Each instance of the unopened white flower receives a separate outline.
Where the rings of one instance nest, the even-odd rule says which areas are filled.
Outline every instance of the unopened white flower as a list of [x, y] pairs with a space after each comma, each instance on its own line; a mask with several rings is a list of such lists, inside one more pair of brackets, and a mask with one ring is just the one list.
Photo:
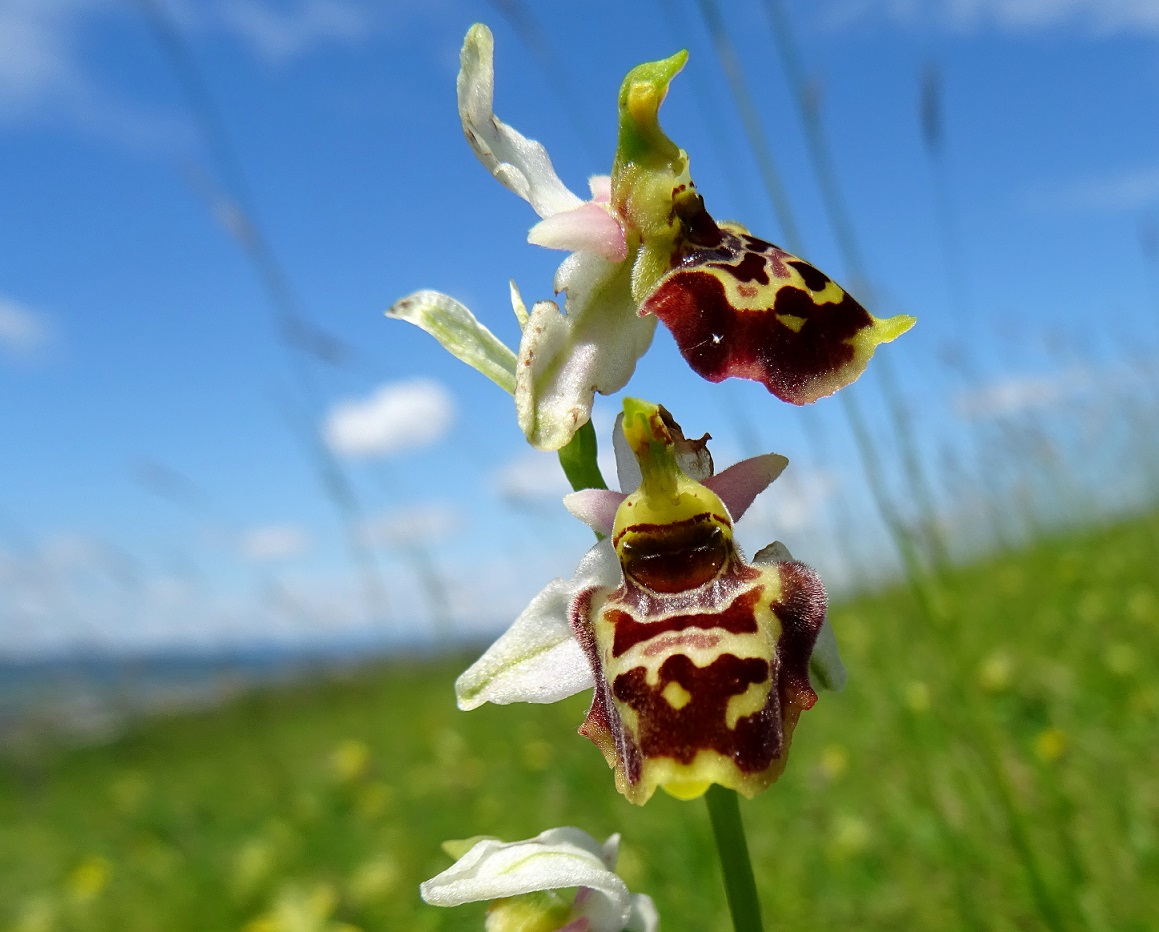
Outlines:
[[[474, 902], [493, 902], [487, 922], [487, 932], [504, 932], [515, 929], [533, 929], [537, 932], [657, 932], [659, 918], [650, 896], [631, 893], [622, 879], [614, 872], [621, 836], [612, 834], [602, 845], [580, 828], [552, 828], [529, 840], [506, 843], [490, 837], [460, 843], [449, 843], [446, 847], [456, 853], [465, 848], [456, 864], [419, 886], [422, 897], [429, 905], [456, 906]], [[532, 895], [545, 893], [557, 894], [549, 897]], [[574, 897], [565, 894], [576, 888]]]

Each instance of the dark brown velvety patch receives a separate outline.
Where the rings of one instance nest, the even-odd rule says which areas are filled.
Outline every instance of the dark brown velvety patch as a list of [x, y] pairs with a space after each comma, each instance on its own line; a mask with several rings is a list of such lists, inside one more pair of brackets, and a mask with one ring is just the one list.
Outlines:
[[[732, 759], [741, 772], [754, 773], [766, 770], [781, 753], [783, 742], [777, 690], [772, 689], [765, 707], [758, 712], [738, 719], [735, 730], [726, 726], [727, 707], [731, 697], [743, 694], [751, 685], [768, 681], [771, 673], [769, 662], [760, 658], [740, 658], [727, 653], [705, 668], [699, 668], [687, 656], [677, 655], [666, 660], [659, 670], [659, 681], [655, 687], [647, 685], [645, 668], [638, 667], [618, 676], [612, 686], [615, 698], [634, 710], [639, 718], [637, 737], [641, 753], [648, 758], [668, 757], [688, 766], [701, 750], [710, 750]], [[672, 682], [678, 683], [692, 697], [681, 709], [675, 709], [663, 696], [664, 689]]]
[[[728, 301], [724, 285], [712, 272], [686, 269], [671, 274], [641, 308], [656, 315], [671, 331], [684, 358], [699, 375], [714, 383], [733, 376], [758, 380], [780, 399], [799, 404], [810, 400], [810, 387], [818, 380], [842, 368], [853, 359], [854, 349], [846, 341], [873, 321], [867, 311], [846, 293], [840, 302], [817, 304], [805, 290], [785, 285], [770, 292], [770, 305], [762, 310], [739, 310]], [[805, 320], [797, 332], [777, 318], [782, 313]]]
[[801, 276], [806, 286], [814, 292], [821, 292], [826, 288], [830, 281], [829, 277], [815, 267], [802, 260], [796, 260], [788, 262]]
[[606, 617], [614, 625], [613, 657], [619, 657], [634, 646], [663, 634], [682, 631], [692, 628], [705, 630], [719, 628], [735, 634], [754, 633], [759, 629], [754, 610], [764, 588], [757, 586], [743, 593], [735, 599], [722, 611], [671, 615], [644, 622], [636, 621], [629, 613], [616, 609], [608, 610]]
[[732, 545], [724, 537], [721, 526], [727, 524], [726, 518], [706, 512], [684, 520], [663, 524], [633, 524], [621, 531], [614, 539], [624, 571], [640, 583], [658, 593], [674, 593], [696, 588], [710, 581], [718, 575], [732, 551]]
[[[823, 272], [758, 237], [722, 230], [719, 240], [686, 238], [672, 259], [673, 270], [641, 306], [641, 313], [653, 313], [671, 330], [686, 361], [699, 375], [715, 383], [731, 376], [758, 380], [780, 399], [799, 404], [813, 400], [813, 384], [850, 363], [855, 353], [846, 340], [873, 323], [870, 314], [844, 291], [839, 302], [816, 303], [811, 291], [789, 285], [790, 266], [800, 274], [807, 289], [822, 292], [831, 281]], [[719, 275], [730, 276], [751, 300], [750, 288], [760, 285], [768, 296], [764, 309], [739, 309], [731, 304]], [[805, 321], [797, 331], [778, 319], [778, 315], [790, 315]]]
[[817, 635], [824, 621], [826, 610], [826, 597], [822, 583], [816, 573], [805, 564], [796, 561], [779, 564], [781, 572], [781, 598], [771, 606], [783, 626], [777, 645], [779, 671], [778, 682], [782, 701], [806, 709], [811, 708], [817, 697], [810, 684], [808, 667]]

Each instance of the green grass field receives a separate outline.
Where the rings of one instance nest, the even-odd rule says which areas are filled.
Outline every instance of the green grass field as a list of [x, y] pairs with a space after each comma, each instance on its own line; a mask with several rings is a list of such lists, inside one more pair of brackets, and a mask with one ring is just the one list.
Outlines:
[[[851, 678], [845, 693], [825, 696], [801, 720], [786, 776], [764, 796], [742, 805], [769, 929], [1012, 929], [1057, 928], [1152, 929], [1159, 927], [1159, 556], [1159, 517], [1046, 540], [1028, 550], [955, 571], [939, 584], [934, 631], [903, 586], [833, 608], [833, 618]], [[456, 710], [450, 683], [469, 657], [431, 664], [399, 662], [371, 669], [349, 680], [265, 691], [209, 712], [147, 722], [109, 745], [4, 757], [0, 771], [0, 928], [18, 930], [243, 930], [252, 931], [482, 929], [483, 907], [440, 910], [420, 903], [415, 887], [450, 863], [438, 847], [444, 839], [491, 833], [512, 841], [564, 823], [625, 837], [620, 870], [632, 889], [652, 894], [669, 931], [728, 929], [703, 801], [683, 803], [661, 795], [641, 809], [620, 799], [598, 751], [574, 732], [586, 709], [586, 696], [556, 705]]]

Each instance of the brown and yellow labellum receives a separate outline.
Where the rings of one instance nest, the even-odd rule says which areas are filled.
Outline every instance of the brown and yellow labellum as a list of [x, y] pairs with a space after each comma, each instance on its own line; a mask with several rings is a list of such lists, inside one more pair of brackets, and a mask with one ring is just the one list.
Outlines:
[[675, 214], [683, 218], [685, 234], [672, 257], [671, 267], [640, 305], [640, 314], [654, 313], [672, 332], [684, 358], [698, 374], [714, 383], [734, 376], [762, 382], [776, 397], [797, 405], [812, 402], [853, 382], [863, 372], [877, 345], [894, 339], [912, 326], [915, 319], [905, 314], [886, 319], [875, 319], [847, 292], [814, 266], [732, 223], [715, 224], [698, 195], [675, 196]]
[[[751, 797], [773, 783], [783, 771], [797, 718], [817, 700], [808, 678], [808, 660], [825, 615], [825, 593], [815, 573], [802, 563], [787, 562], [761, 566], [745, 563], [734, 544], [732, 521], [721, 500], [708, 488], [681, 472], [672, 453], [673, 443], [658, 412], [632, 423], [628, 400], [624, 429], [640, 459], [645, 481], [619, 508], [611, 540], [624, 574], [619, 588], [583, 591], [571, 604], [571, 625], [596, 674], [594, 702], [581, 731], [599, 746], [615, 773], [618, 788], [632, 803], [643, 804], [659, 786], [679, 798], [693, 798], [715, 782]], [[642, 439], [645, 422], [658, 436]]]

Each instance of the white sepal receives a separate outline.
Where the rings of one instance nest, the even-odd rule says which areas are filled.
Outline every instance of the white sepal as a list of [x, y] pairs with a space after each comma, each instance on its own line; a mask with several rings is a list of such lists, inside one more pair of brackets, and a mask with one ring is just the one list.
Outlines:
[[471, 710], [485, 703], [506, 704], [517, 702], [549, 703], [561, 700], [593, 686], [590, 667], [573, 635], [567, 621], [567, 608], [571, 595], [570, 583], [557, 578], [540, 591], [506, 632], [467, 670], [456, 679], [455, 688], [459, 709]]
[[555, 277], [556, 292], [566, 292], [566, 315], [553, 302], [539, 301], [533, 308], [521, 341], [516, 371], [516, 408], [521, 428], [532, 445], [547, 450], [560, 449], [589, 420], [595, 392], [611, 394], [625, 387], [638, 360], [650, 346], [656, 324], [655, 316], [638, 317], [630, 296], [631, 263], [614, 263], [592, 252], [573, 252], [563, 261]]
[[823, 625], [819, 631], [810, 660], [809, 666], [811, 681], [814, 686], [837, 692], [842, 690], [846, 684], [847, 674], [839, 653], [835, 632], [826, 613]]
[[495, 178], [530, 204], [539, 216], [545, 218], [580, 206], [584, 202], [563, 184], [557, 175], [546, 151], [540, 143], [527, 139], [495, 116], [493, 107], [494, 87], [493, 51], [494, 43], [490, 30], [482, 24], [474, 24], [468, 32], [462, 48], [457, 86], [458, 104], [463, 130], [474, 153]]
[[569, 603], [579, 591], [591, 587], [615, 587], [621, 579], [619, 563], [610, 544], [603, 541], [590, 548], [570, 580], [555, 579], [540, 591], [506, 632], [469, 668], [457, 680], [455, 686], [458, 705], [463, 710], [473, 709], [485, 703], [506, 704], [517, 702], [551, 703], [594, 686], [590, 665], [573, 635], [568, 618]]
[[631, 912], [624, 932], [659, 932], [660, 923], [658, 911], [651, 897], [646, 894], [633, 894], [631, 900]]
[[516, 354], [475, 318], [469, 309], [451, 297], [436, 291], [422, 290], [403, 298], [386, 311], [386, 316], [410, 322], [432, 336], [455, 357], [483, 374], [512, 395], [515, 389]]

